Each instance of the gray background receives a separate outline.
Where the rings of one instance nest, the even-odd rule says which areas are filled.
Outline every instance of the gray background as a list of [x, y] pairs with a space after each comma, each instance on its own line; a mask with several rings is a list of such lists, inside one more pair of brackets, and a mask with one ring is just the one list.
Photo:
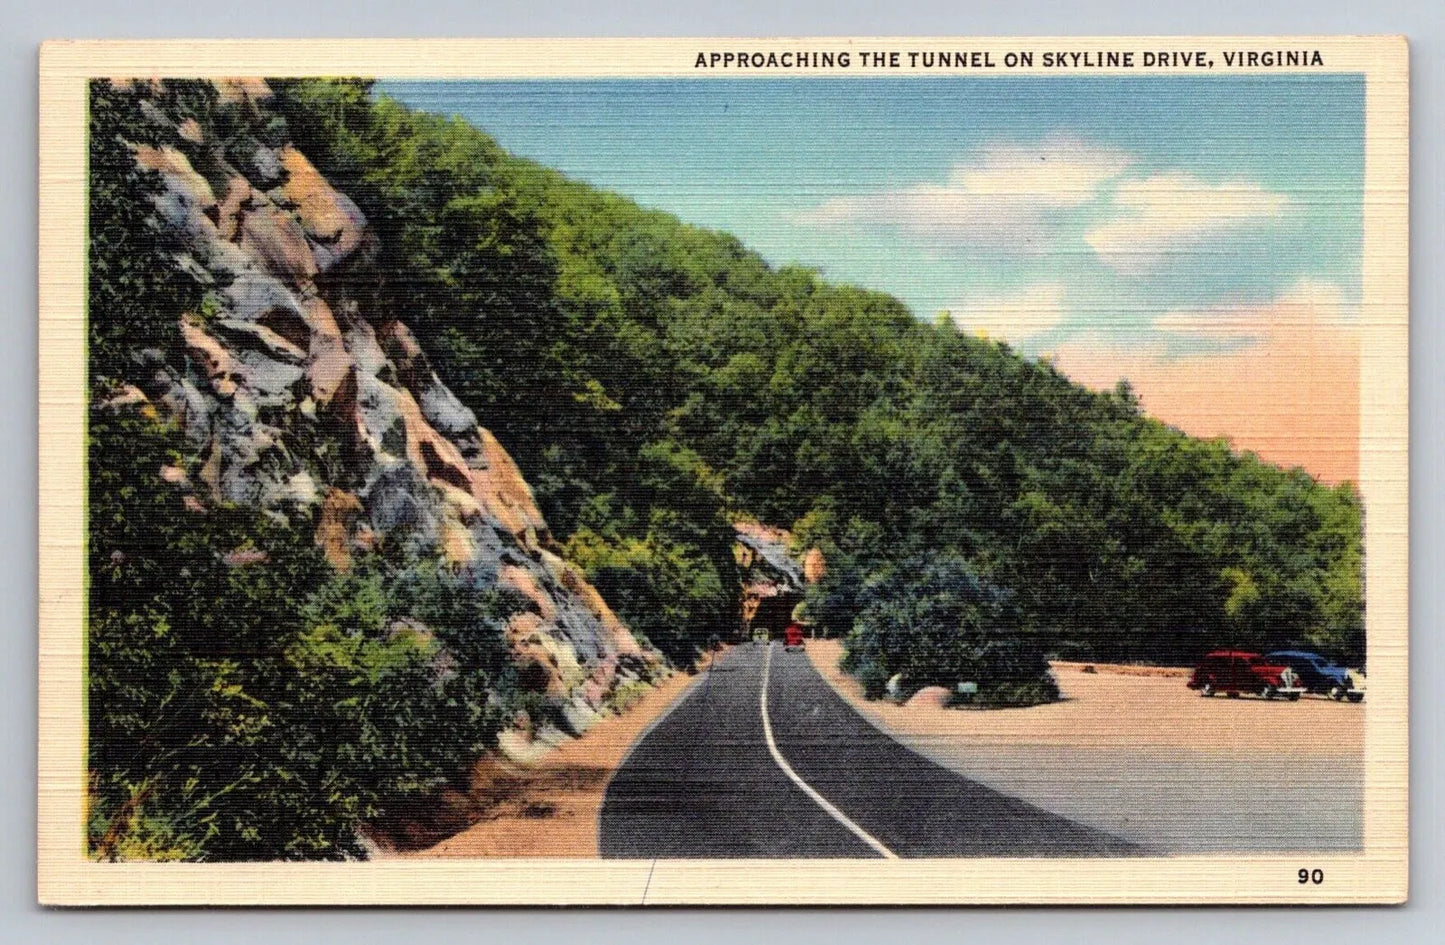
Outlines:
[[[678, 0], [635, 0], [616, 10], [578, 0], [407, 0], [369, 7], [354, 0], [185, 0], [0, 0], [0, 113], [6, 126], [0, 158], [0, 436], [0, 647], [0, 692], [7, 696], [0, 734], [0, 846], [0, 942], [378, 942], [389, 941], [786, 942], [790, 943], [927, 941], [1152, 943], [1170, 940], [1371, 942], [1437, 941], [1442, 926], [1439, 811], [1441, 646], [1435, 625], [1442, 601], [1439, 468], [1443, 445], [1437, 422], [1442, 403], [1440, 306], [1442, 87], [1445, 23], [1439, 0], [1219, 0], [1182, 6], [1154, 0], [1016, 0], [989, 6], [946, 0], [816, 0], [792, 4], [771, 0], [712, 5]], [[1412, 660], [1412, 903], [1393, 909], [1027, 910], [492, 910], [42, 910], [34, 905], [36, 666], [36, 159], [37, 43], [48, 38], [654, 35], [658, 36], [1184, 34], [1404, 33], [1412, 41]]]

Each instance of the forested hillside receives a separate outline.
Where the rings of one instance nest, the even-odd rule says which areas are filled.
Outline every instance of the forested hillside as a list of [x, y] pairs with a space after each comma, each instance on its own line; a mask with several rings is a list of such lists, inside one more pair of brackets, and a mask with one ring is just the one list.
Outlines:
[[1356, 663], [1363, 655], [1361, 504], [1352, 484], [1329, 487], [1144, 417], [1128, 386], [1097, 394], [999, 344], [918, 317], [893, 298], [766, 262], [728, 235], [702, 230], [504, 152], [481, 129], [408, 110], [359, 81], [279, 80], [268, 83], [96, 83], [91, 99], [89, 612], [91, 851], [102, 858], [333, 858], [364, 853], [359, 825], [392, 815], [449, 781], [507, 731], [580, 730], [620, 692], [692, 661], [701, 646], [736, 632], [739, 597], [732, 522], [747, 518], [790, 529], [800, 548], [821, 547], [828, 569], [805, 606], [824, 633], [847, 637], [850, 666], [875, 693], [896, 672], [912, 687], [979, 678], [983, 701], [1024, 704], [1052, 697], [1045, 655], [1181, 663], [1216, 645], [1303, 644]]
[[1094, 393], [1000, 344], [972, 337], [944, 319], [929, 324], [889, 296], [827, 283], [805, 268], [774, 269], [727, 235], [704, 231], [512, 156], [466, 123], [414, 112], [371, 93], [368, 83], [281, 83], [278, 107], [323, 172], [367, 210], [388, 250], [373, 289], [403, 295], [445, 375], [520, 460], [553, 527], [635, 627], [680, 653], [729, 615], [725, 521], [728, 506], [793, 529], [802, 543], [822, 545], [831, 565], [816, 611], [832, 633], [850, 632], [861, 590], [899, 570], [920, 572], [919, 561], [958, 558], [958, 569], [1001, 593], [1021, 633], [1041, 635], [1054, 653], [1093, 658], [1183, 661], [1209, 646], [1303, 643], [1354, 661], [1363, 657], [1361, 507], [1353, 485], [1323, 486], [1302, 470], [1283, 470], [1215, 441], [1196, 440], [1143, 415], [1126, 382], [1110, 393]]

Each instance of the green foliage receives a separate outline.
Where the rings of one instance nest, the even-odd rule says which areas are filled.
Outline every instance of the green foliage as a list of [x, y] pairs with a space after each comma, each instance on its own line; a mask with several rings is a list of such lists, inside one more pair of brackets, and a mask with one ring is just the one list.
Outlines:
[[960, 557], [914, 557], [888, 565], [865, 581], [858, 594], [856, 615], [844, 643], [847, 651], [845, 668], [859, 676], [870, 699], [881, 695], [880, 682], [900, 673], [901, 697], [933, 684], [954, 690], [961, 681], [978, 683], [977, 703], [997, 705], [1034, 703], [1056, 699], [1059, 693], [1050, 675], [1042, 641], [1020, 632], [1020, 615], [1009, 594], [985, 582]]
[[[727, 634], [735, 617], [736, 582], [732, 552], [733, 533], [726, 513], [719, 479], [693, 451], [666, 440], [644, 447], [638, 459], [636, 478], [615, 495], [600, 497], [583, 511], [582, 522], [565, 546], [568, 558], [578, 564], [631, 629], [678, 663], [690, 663], [709, 637]], [[624, 504], [621, 516], [615, 512], [614, 503]], [[647, 509], [645, 519], [637, 514], [638, 509]]]
[[[92, 379], [143, 383], [158, 360], [174, 361], [179, 348], [178, 317], [185, 311], [207, 316], [214, 307], [215, 275], [178, 265], [179, 235], [156, 217], [157, 201], [171, 203], [158, 173], [139, 167], [136, 161], [136, 146], [172, 149], [187, 159], [218, 199], [225, 195], [238, 168], [251, 168], [258, 148], [283, 144], [287, 126], [280, 116], [240, 102], [223, 102], [210, 81], [178, 79], [117, 85], [100, 78], [90, 83], [87, 228], [88, 248], [88, 332]], [[198, 134], [181, 134], [180, 122], [192, 121]]]
[[143, 416], [115, 416], [103, 408], [92, 412], [90, 497], [89, 742], [93, 782], [91, 844], [95, 855], [235, 859], [358, 856], [356, 827], [453, 779], [495, 738], [515, 692], [500, 619], [513, 603], [473, 591], [466, 578], [428, 563], [393, 564], [368, 557], [347, 574], [331, 571], [311, 543], [308, 527], [286, 528], [251, 510], [216, 505], [203, 515], [183, 509], [179, 492], [156, 475], [163, 464], [187, 463], [186, 442], [171, 429]]
[[687, 545], [671, 540], [664, 532], [650, 532], [642, 538], [605, 538], [583, 525], [566, 545], [566, 555], [585, 569], [591, 581], [636, 634], [678, 662], [690, 663], [706, 638], [721, 629], [727, 613], [714, 610], [715, 603], [726, 599], [727, 590], [712, 563], [693, 554]]
[[106, 80], [94, 80], [91, 87], [89, 114], [89, 162], [87, 232], [89, 256], [87, 321], [91, 377], [131, 382], [142, 375], [137, 356], [146, 349], [174, 350], [179, 340], [177, 323], [180, 313], [199, 304], [202, 290], [174, 264], [172, 240], [154, 217], [153, 201], [161, 192], [159, 174], [138, 168], [129, 143], [150, 144], [157, 140], [155, 131], [140, 112], [140, 93], [116, 89]]

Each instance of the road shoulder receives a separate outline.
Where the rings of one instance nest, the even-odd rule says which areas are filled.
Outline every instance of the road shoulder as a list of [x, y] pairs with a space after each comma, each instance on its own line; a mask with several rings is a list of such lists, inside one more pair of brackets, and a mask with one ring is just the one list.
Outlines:
[[700, 676], [678, 671], [620, 714], [599, 720], [580, 737], [565, 740], [555, 748], [524, 764], [493, 754], [475, 763], [467, 793], [455, 792], [438, 799], [443, 819], [457, 820], [455, 833], [427, 848], [392, 855], [430, 857], [466, 857], [489, 858], [526, 857], [599, 858], [599, 820], [608, 781], [649, 727], [675, 706]]

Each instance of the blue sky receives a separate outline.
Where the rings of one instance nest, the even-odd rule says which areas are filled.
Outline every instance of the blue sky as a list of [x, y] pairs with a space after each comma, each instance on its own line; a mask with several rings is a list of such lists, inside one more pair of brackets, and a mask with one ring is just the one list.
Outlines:
[[382, 82], [380, 90], [416, 108], [465, 117], [510, 150], [699, 225], [730, 231], [775, 264], [794, 262], [816, 267], [828, 277], [900, 296], [922, 318], [947, 310], [965, 328], [1008, 340], [1029, 354], [1044, 354], [1084, 341], [1152, 352], [1163, 358], [1229, 353], [1266, 339], [1269, 320], [1307, 305], [1314, 318], [1351, 323], [1359, 305], [1363, 163], [1363, 80], [1356, 75], [1215, 77], [793, 78], [480, 82]]

